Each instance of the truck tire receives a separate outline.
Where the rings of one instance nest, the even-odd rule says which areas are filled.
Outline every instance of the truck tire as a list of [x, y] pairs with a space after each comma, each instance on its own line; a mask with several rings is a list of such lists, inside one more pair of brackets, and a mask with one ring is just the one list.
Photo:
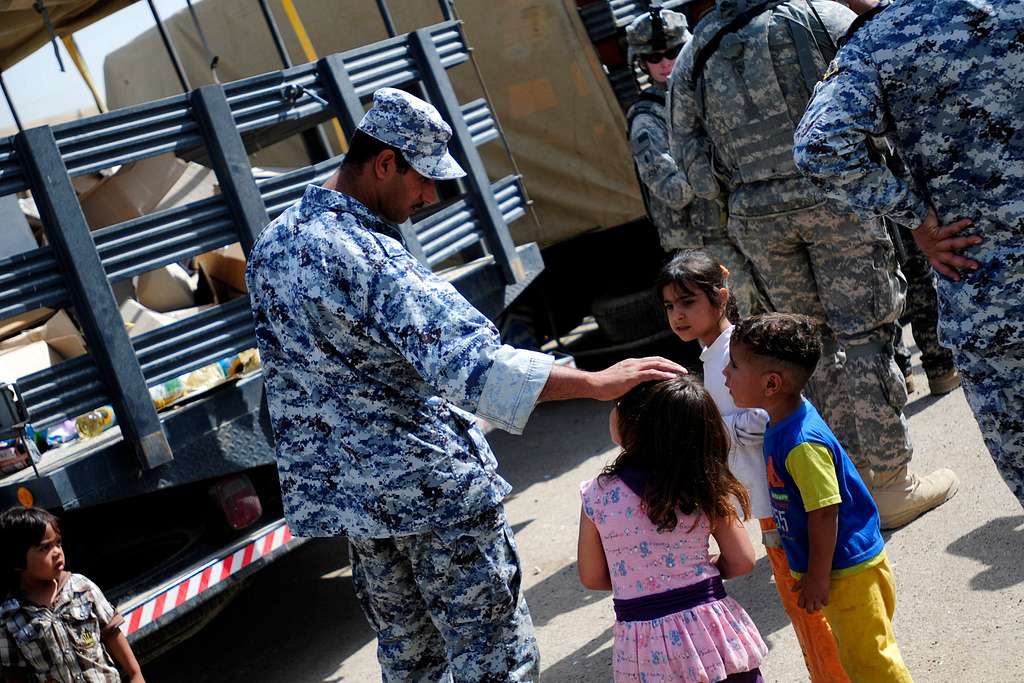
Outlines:
[[658, 297], [652, 289], [646, 289], [628, 294], [596, 298], [592, 305], [592, 313], [599, 327], [609, 342], [620, 344], [651, 337], [667, 330], [665, 315]]

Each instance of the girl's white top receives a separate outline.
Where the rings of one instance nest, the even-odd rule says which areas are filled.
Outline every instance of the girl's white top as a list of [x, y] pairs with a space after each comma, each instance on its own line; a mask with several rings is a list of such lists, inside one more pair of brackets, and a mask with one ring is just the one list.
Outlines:
[[752, 516], [759, 519], [771, 517], [772, 513], [767, 482], [766, 467], [763, 451], [763, 437], [769, 417], [766, 411], [759, 409], [738, 409], [726, 385], [723, 370], [729, 362], [729, 346], [733, 329], [731, 325], [709, 346], [704, 349], [700, 356], [704, 371], [704, 384], [722, 415], [731, 443], [728, 461], [731, 471], [749, 492]]

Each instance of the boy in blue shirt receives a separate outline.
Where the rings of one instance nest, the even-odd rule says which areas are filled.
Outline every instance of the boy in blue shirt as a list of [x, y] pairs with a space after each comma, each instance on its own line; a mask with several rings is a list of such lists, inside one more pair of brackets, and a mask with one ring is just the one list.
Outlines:
[[793, 575], [799, 579], [794, 589], [800, 593], [798, 604], [809, 612], [823, 610], [838, 644], [840, 659], [850, 680], [910, 683], [912, 679], [902, 659], [891, 627], [895, 603], [895, 587], [879, 528], [879, 514], [869, 492], [843, 448], [812, 404], [800, 394], [823, 352], [816, 322], [803, 315], [775, 313], [750, 317], [735, 326], [730, 347], [730, 362], [724, 372], [727, 384], [737, 407], [766, 409], [771, 419], [763, 441], [773, 513]]

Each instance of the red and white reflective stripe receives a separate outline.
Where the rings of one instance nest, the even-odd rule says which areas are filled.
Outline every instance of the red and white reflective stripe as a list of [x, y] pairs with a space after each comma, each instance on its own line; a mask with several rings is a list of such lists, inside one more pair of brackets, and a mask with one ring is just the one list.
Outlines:
[[254, 539], [237, 550], [218, 560], [182, 580], [125, 613], [121, 629], [127, 636], [143, 627], [236, 573], [260, 558], [267, 555], [288, 543], [293, 538], [287, 524], [281, 524]]

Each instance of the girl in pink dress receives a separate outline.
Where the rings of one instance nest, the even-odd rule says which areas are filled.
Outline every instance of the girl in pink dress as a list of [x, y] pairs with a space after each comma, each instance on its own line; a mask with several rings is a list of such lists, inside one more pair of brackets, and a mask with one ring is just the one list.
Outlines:
[[[749, 515], [748, 493], [727, 468], [729, 441], [714, 401], [698, 381], [685, 375], [671, 381], [643, 384], [621, 398], [611, 412], [609, 425], [613, 441], [622, 447], [621, 453], [598, 477], [580, 485], [583, 502], [578, 543], [578, 565], [581, 581], [587, 588], [613, 591], [615, 613], [613, 669], [615, 682], [753, 683], [763, 681], [758, 668], [768, 649], [752, 621], [740, 605], [726, 594], [721, 580], [751, 572], [755, 553], [733, 503], [738, 500], [745, 517]], [[714, 536], [721, 554], [709, 556], [709, 536]]]

